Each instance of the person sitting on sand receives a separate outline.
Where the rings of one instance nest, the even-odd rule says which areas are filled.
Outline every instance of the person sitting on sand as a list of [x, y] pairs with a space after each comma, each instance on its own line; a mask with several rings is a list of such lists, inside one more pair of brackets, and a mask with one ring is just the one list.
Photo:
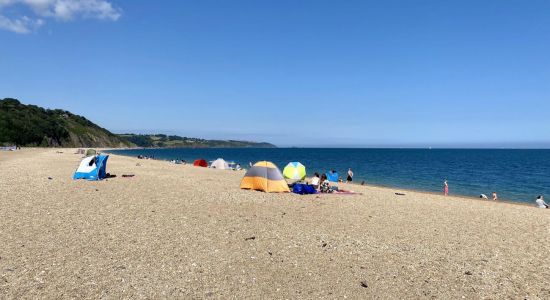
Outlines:
[[549, 204], [547, 204], [544, 200], [543, 196], [541, 195], [539, 195], [536, 200], [536, 205], [537, 203], [538, 208], [546, 208], [546, 209], [550, 208]]
[[311, 179], [311, 185], [313, 185], [317, 190], [319, 187], [319, 182], [320, 180], [319, 175], [316, 171]]
[[327, 178], [326, 174], [322, 174], [320, 180], [319, 191], [322, 193], [331, 193], [333, 192], [333, 188], [332, 190], [331, 187], [329, 180]]
[[496, 192], [493, 192], [492, 195], [492, 200], [494, 201], [498, 200], [498, 196]]
[[483, 194], [480, 194], [480, 198], [484, 199], [488, 199], [487, 195]]

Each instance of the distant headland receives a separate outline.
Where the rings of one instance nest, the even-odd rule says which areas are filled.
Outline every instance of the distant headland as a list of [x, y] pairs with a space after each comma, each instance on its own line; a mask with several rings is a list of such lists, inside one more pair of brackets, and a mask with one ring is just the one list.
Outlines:
[[131, 133], [121, 134], [115, 134], [83, 117], [61, 109], [47, 109], [34, 105], [26, 105], [13, 98], [0, 99], [0, 145], [12, 145], [34, 147], [98, 147], [121, 148], [144, 147], [158, 148], [162, 147], [207, 148], [211, 147], [230, 148], [275, 148], [276, 146], [270, 143], [233, 140], [211, 140], [173, 135], [157, 134], [135, 134]]

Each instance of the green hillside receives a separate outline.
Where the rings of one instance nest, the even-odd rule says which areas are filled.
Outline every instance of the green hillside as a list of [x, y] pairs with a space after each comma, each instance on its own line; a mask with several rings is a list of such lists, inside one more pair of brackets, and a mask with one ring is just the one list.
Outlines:
[[21, 104], [18, 100], [10, 98], [6, 98], [0, 101], [0, 144], [15, 144], [21, 146], [64, 147], [129, 147], [134, 145], [103, 128], [93, 123], [85, 118], [60, 109], [46, 109], [33, 105], [27, 105]]
[[196, 148], [219, 147], [242, 147], [271, 148], [276, 146], [270, 144], [245, 141], [227, 140], [210, 140], [161, 134], [151, 135], [122, 134], [116, 135], [81, 116], [59, 109], [46, 109], [33, 105], [26, 105], [21, 103], [16, 99], [6, 98], [0, 101], [0, 145], [12, 145], [36, 147], [107, 147], [111, 148], [126, 147], [173, 147]]
[[162, 134], [148, 135], [124, 134], [120, 134], [119, 136], [133, 143], [140, 147], [159, 147], [182, 148], [211, 148], [215, 147], [220, 148], [275, 148], [276, 146], [272, 144], [263, 142], [237, 141], [238, 140], [210, 140], [188, 137], [183, 137], [175, 135], [166, 135]]

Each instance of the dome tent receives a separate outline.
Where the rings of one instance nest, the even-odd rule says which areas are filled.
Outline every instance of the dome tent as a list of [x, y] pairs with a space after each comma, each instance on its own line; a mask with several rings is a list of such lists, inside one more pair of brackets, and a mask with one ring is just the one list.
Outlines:
[[208, 167], [208, 162], [207, 164], [206, 160], [202, 159], [199, 159], [195, 160], [193, 164], [194, 166], [203, 167]]
[[287, 184], [277, 166], [271, 162], [265, 161], [261, 161], [254, 164], [246, 173], [241, 182], [240, 187], [242, 189], [246, 189], [257, 190], [267, 192], [290, 192]]
[[92, 156], [96, 155], [97, 151], [94, 149], [88, 149], [85, 154], [86, 157]]
[[226, 169], [230, 169], [229, 166], [229, 165], [224, 159], [220, 158], [217, 159], [211, 163], [210, 167], [213, 168], [225, 170]]

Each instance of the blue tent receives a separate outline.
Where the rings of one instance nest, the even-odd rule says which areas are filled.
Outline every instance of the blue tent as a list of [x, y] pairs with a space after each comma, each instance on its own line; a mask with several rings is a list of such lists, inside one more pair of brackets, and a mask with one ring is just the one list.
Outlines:
[[82, 160], [78, 168], [73, 175], [73, 179], [77, 179], [98, 180], [104, 179], [106, 176], [106, 166], [107, 160], [109, 156], [101, 154], [100, 155], [87, 157]]
[[337, 172], [331, 173], [333, 172], [327, 172], [326, 174], [328, 181], [333, 182], [338, 182], [339, 178], [339, 174]]

